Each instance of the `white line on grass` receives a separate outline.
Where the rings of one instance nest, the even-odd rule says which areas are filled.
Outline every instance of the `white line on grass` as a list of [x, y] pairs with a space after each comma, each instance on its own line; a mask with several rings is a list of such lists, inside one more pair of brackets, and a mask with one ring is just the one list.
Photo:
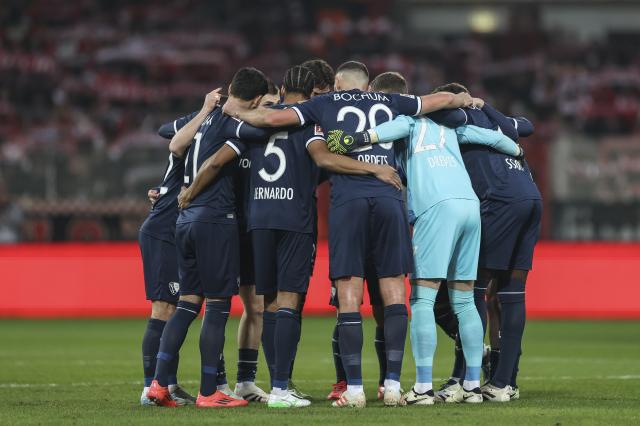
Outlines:
[[[66, 387], [112, 386], [121, 386], [125, 385], [140, 386], [144, 383], [141, 381], [122, 381], [120, 382], [83, 382], [61, 383], [0, 383], [0, 388], [43, 388]], [[518, 380], [561, 380], [565, 381], [578, 380], [640, 380], [640, 375], [601, 375], [599, 376], [532, 376], [518, 377]], [[329, 384], [330, 380], [315, 380], [295, 379], [296, 383]], [[198, 380], [184, 380], [179, 383], [187, 385], [199, 384]], [[448, 378], [434, 378], [433, 380], [437, 382], [446, 380]], [[255, 382], [259, 384], [263, 382], [259, 381]], [[368, 381], [364, 381], [373, 383], [374, 381]]]

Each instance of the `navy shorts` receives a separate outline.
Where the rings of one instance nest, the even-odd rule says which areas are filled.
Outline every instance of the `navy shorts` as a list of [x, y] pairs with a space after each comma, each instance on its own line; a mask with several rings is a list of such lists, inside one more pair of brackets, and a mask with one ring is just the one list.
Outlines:
[[526, 200], [510, 203], [498, 201], [486, 200], [481, 203], [481, 240], [479, 260], [479, 268], [499, 270], [510, 270], [514, 269], [525, 270], [531, 270], [534, 248], [540, 236], [542, 210], [542, 200]]
[[[381, 297], [379, 280], [375, 273], [375, 269], [370, 260], [368, 260], [365, 267], [365, 275], [364, 280], [365, 280], [371, 306], [382, 306], [383, 302]], [[339, 302], [337, 294], [337, 289], [335, 286], [335, 281], [331, 281], [331, 286], [330, 305], [339, 308]]]
[[314, 248], [313, 234], [299, 233], [290, 231], [266, 229], [251, 230], [254, 254], [256, 281], [256, 291], [257, 295], [271, 294], [281, 291], [303, 294], [307, 292], [310, 280]]
[[236, 224], [225, 224], [198, 222], [176, 224], [176, 242], [178, 254], [178, 263], [181, 288], [180, 295], [197, 295], [212, 298], [225, 298], [230, 297], [238, 293], [239, 279], [239, 244], [238, 229]]
[[407, 216], [403, 201], [388, 197], [362, 198], [352, 200], [338, 206], [329, 208], [329, 236], [330, 280], [346, 277], [364, 277], [367, 258], [371, 257], [376, 276], [382, 278], [408, 274], [413, 270], [413, 255]]
[[170, 242], [156, 238], [140, 231], [139, 236], [139, 242], [142, 258], [144, 274], [146, 299], [153, 301], [164, 301], [175, 305], [178, 301], [180, 287], [179, 283], [178, 264], [176, 246]]
[[240, 252], [239, 250], [240, 268], [240, 286], [244, 286], [255, 285], [254, 265], [252, 243], [250, 233], [244, 228], [240, 226], [239, 235], [239, 244]]

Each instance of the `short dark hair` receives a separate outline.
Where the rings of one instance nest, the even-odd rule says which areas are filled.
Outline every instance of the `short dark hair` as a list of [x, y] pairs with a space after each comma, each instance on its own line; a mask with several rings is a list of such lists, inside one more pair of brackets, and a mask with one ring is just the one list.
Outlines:
[[378, 92], [407, 94], [408, 90], [407, 82], [404, 77], [398, 72], [384, 72], [375, 77], [370, 84], [371, 91]]
[[268, 86], [267, 79], [263, 73], [257, 69], [252, 67], [245, 67], [239, 69], [234, 76], [230, 86], [230, 95], [234, 96], [243, 100], [248, 101], [260, 96], [265, 95], [268, 91]]
[[304, 66], [293, 66], [285, 72], [283, 83], [285, 91], [288, 93], [299, 93], [309, 98], [315, 86], [315, 80], [313, 72]]
[[268, 92], [267, 93], [271, 95], [278, 95], [279, 93], [278, 87], [275, 84], [271, 79], [267, 79], [268, 88]]
[[369, 76], [369, 73], [367, 68], [366, 65], [360, 62], [354, 61], [347, 61], [339, 66], [337, 70], [336, 69], [336, 74], [345, 71], [359, 71], [365, 74], [368, 80]]
[[319, 59], [312, 59], [304, 62], [300, 65], [309, 69], [313, 73], [315, 81], [315, 86], [321, 89], [325, 89], [327, 87], [333, 88], [335, 81], [335, 73], [333, 69], [325, 60]]
[[455, 94], [462, 93], [469, 93], [469, 91], [465, 86], [460, 83], [455, 82], [451, 82], [441, 86], [437, 87], [433, 90], [433, 93], [442, 92], [450, 92]]

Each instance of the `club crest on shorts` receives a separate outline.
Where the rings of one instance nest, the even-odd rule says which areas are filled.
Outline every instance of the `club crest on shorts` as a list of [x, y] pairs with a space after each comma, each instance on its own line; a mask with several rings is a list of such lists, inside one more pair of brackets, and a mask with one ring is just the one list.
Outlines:
[[177, 295], [179, 291], [180, 287], [180, 284], [177, 282], [169, 282], [168, 287], [169, 287], [169, 291], [171, 294], [172, 295]]

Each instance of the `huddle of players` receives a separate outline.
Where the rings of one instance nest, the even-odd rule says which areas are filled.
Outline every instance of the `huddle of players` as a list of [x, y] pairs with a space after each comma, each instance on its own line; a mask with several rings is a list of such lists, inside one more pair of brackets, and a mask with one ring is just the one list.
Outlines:
[[[411, 135], [413, 152], [428, 152], [447, 147], [450, 155], [430, 158], [436, 166], [462, 166], [457, 140], [494, 146], [512, 154], [520, 153], [499, 133], [466, 126], [457, 134], [441, 125], [435, 133], [425, 128], [438, 125], [425, 118], [414, 133], [409, 122], [405, 134], [388, 128], [390, 139], [384, 139], [385, 128], [362, 134], [366, 129], [401, 115], [419, 115], [445, 109], [440, 122], [454, 128], [471, 122], [487, 129], [497, 129], [517, 140], [510, 129], [529, 122], [508, 119], [489, 107], [456, 109], [482, 103], [457, 86], [451, 86], [458, 94], [446, 92], [420, 97], [406, 95], [404, 79], [396, 73], [384, 73], [372, 83], [374, 91], [367, 92], [369, 81], [365, 65], [353, 62], [342, 64], [335, 77], [335, 92], [318, 96], [319, 92], [331, 90], [332, 69], [319, 59], [287, 70], [281, 92], [284, 104], [271, 109], [257, 108], [268, 90], [266, 79], [257, 69], [243, 68], [234, 77], [224, 109], [218, 108], [219, 90], [209, 93], [202, 110], [172, 122], [171, 158], [159, 196], [140, 234], [148, 298], [168, 311], [175, 300], [176, 273], [158, 265], [169, 261], [173, 227], [178, 256], [180, 295], [175, 312], [166, 325], [154, 310], [144, 338], [145, 386], [141, 401], [170, 406], [192, 402], [175, 379], [178, 352], [189, 326], [207, 299], [200, 340], [202, 371], [197, 407], [244, 406], [247, 400], [267, 401], [270, 407], [301, 407], [311, 402], [289, 388], [291, 369], [300, 335], [300, 313], [311, 273], [315, 247], [315, 189], [319, 166], [331, 170], [330, 272], [340, 304], [333, 348], [339, 379], [330, 396], [336, 406], [365, 406], [361, 369], [362, 325], [359, 312], [365, 275], [371, 293], [376, 277], [382, 309], [377, 308], [377, 352], [386, 370], [381, 395], [387, 405], [433, 403], [429, 354], [432, 360], [435, 342], [426, 342], [436, 331], [420, 324], [433, 324], [433, 301], [440, 279], [449, 279], [451, 304], [461, 327], [449, 320], [449, 335], [461, 335], [467, 373], [455, 375], [439, 394], [444, 401], [482, 402], [479, 379], [483, 329], [470, 292], [476, 274], [480, 228], [478, 203], [463, 167], [462, 198], [476, 205], [459, 209], [470, 217], [468, 229], [449, 228], [449, 224], [433, 227], [424, 212], [432, 214], [441, 203], [424, 204], [411, 180], [429, 178], [416, 161], [406, 160], [409, 211], [419, 210], [414, 227], [414, 250], [417, 254], [416, 227], [429, 246], [433, 240], [449, 240], [448, 255], [434, 263], [460, 263], [430, 276], [429, 261], [416, 254], [416, 274], [412, 294], [412, 347], [418, 366], [418, 381], [411, 391], [401, 397], [399, 380], [407, 325], [403, 278], [414, 269], [407, 216], [397, 174], [396, 153], [411, 154], [412, 150], [392, 141]], [[221, 355], [231, 296], [237, 292], [240, 263], [252, 258], [255, 265], [243, 264], [242, 270], [253, 270], [255, 283], [256, 293], [264, 297], [262, 341], [273, 385], [268, 396], [254, 385], [257, 346], [248, 361], [240, 349], [236, 394], [227, 387]], [[524, 326], [524, 280], [500, 273], [500, 265], [480, 264], [490, 272], [482, 283], [495, 282], [502, 307], [502, 330], [517, 338], [517, 351], [507, 382], [515, 375], [520, 342], [513, 330], [519, 320]], [[526, 240], [523, 230], [539, 226], [539, 209], [537, 223], [503, 223], [500, 232], [515, 233], [510, 251], [500, 259], [506, 270], [529, 270], [534, 241]], [[487, 148], [472, 146], [481, 163], [498, 155], [492, 165], [501, 168], [502, 162], [527, 175], [528, 185], [535, 188], [525, 163]], [[514, 389], [492, 378], [481, 392], [490, 400], [509, 400]], [[164, 204], [175, 206], [177, 196], [182, 210], [167, 208], [167, 220], [154, 228]], [[514, 180], [507, 174], [488, 184], [489, 189], [500, 189]], [[518, 263], [525, 245], [530, 245], [529, 267]], [[238, 156], [240, 166], [250, 166], [242, 183], [236, 178]], [[523, 308], [518, 321], [504, 303]], [[442, 201], [457, 198], [458, 189], [454, 184]], [[475, 303], [482, 310], [485, 294], [476, 291]], [[492, 201], [491, 194], [479, 192], [475, 181], [474, 188], [483, 201]], [[179, 195], [182, 175], [188, 188]], [[250, 235], [252, 250], [241, 241]], [[521, 283], [523, 292], [514, 292], [515, 283]], [[462, 256], [458, 246], [469, 246]], [[327, 146], [344, 155], [329, 153]], [[417, 273], [426, 266], [427, 276]], [[504, 202], [516, 204], [523, 198]], [[237, 199], [243, 189], [249, 193]]]

